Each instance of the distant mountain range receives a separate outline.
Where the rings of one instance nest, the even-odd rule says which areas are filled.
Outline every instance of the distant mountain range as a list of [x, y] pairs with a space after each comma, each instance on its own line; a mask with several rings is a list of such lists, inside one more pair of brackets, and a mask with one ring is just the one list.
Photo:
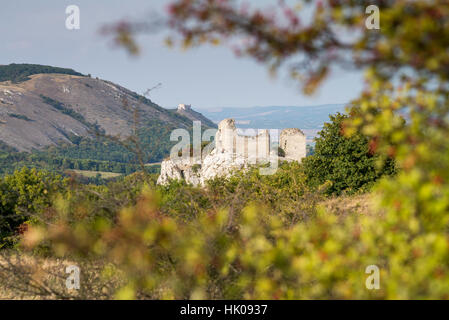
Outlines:
[[209, 109], [200, 110], [203, 115], [216, 123], [225, 118], [234, 118], [238, 128], [268, 129], [300, 128], [307, 135], [309, 140], [313, 139], [317, 132], [321, 130], [323, 124], [329, 120], [329, 115], [345, 111], [345, 104], [326, 104], [328, 105], [306, 106], [271, 106], [261, 107], [239, 108], [229, 108]]

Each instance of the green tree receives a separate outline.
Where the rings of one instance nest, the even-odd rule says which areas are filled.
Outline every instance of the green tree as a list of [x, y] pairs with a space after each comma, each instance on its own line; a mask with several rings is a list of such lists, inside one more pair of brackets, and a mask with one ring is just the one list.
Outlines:
[[348, 193], [352, 193], [371, 185], [384, 174], [392, 174], [394, 171], [394, 161], [388, 158], [384, 163], [383, 158], [373, 152], [370, 148], [370, 142], [367, 136], [359, 132], [349, 137], [344, 135], [344, 123], [350, 116], [338, 113], [335, 115], [330, 115], [330, 122], [326, 123], [316, 139], [316, 143], [313, 155], [306, 157], [303, 162], [308, 184], [315, 188], [320, 186], [327, 182], [331, 182], [327, 187], [327, 192], [339, 194], [344, 191]]
[[12, 242], [9, 238], [17, 233], [19, 226], [25, 222], [37, 219], [37, 215], [50, 206], [52, 198], [56, 193], [64, 192], [67, 183], [59, 176], [46, 172], [24, 167], [21, 171], [17, 171], [12, 175], [8, 175], [0, 180], [0, 246]]

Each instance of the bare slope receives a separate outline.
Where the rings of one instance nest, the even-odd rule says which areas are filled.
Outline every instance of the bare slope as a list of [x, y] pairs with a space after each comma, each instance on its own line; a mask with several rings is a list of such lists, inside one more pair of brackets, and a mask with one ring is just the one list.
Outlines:
[[0, 140], [19, 151], [29, 151], [62, 142], [70, 143], [69, 136], [88, 136], [90, 131], [93, 127], [98, 126], [108, 134], [125, 136], [129, 134], [133, 125], [134, 113], [131, 108], [124, 108], [123, 100], [127, 100], [129, 106], [140, 108], [140, 121], [151, 120], [159, 120], [168, 125], [183, 128], [191, 125], [191, 121], [184, 116], [160, 107], [147, 99], [142, 100], [140, 96], [120, 86], [107, 81], [83, 76], [60, 74], [38, 74], [29, 76], [29, 80], [15, 84], [10, 81], [0, 82]]

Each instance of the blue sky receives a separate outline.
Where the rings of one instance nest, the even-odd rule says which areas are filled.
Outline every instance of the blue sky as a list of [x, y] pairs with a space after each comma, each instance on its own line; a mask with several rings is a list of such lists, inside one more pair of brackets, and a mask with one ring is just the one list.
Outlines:
[[[360, 73], [351, 73], [341, 70], [334, 72], [331, 77], [314, 96], [309, 97], [301, 94], [297, 84], [286, 77], [271, 78], [266, 67], [246, 58], [236, 58], [230, 50], [225, 47], [204, 47], [187, 51], [167, 48], [163, 43], [162, 35], [143, 36], [138, 39], [143, 53], [137, 58], [131, 57], [122, 49], [114, 47], [107, 38], [99, 34], [100, 27], [107, 23], [118, 21], [124, 18], [135, 19], [141, 18], [151, 11], [164, 14], [164, 8], [170, 1], [156, 0], [129, 0], [125, 1], [113, 0], [45, 0], [41, 1], [15, 0], [2, 3], [0, 14], [0, 29], [2, 33], [0, 44], [0, 64], [19, 63], [33, 63], [72, 68], [80, 72], [111, 81], [140, 93], [160, 82], [161, 87], [151, 93], [150, 98], [155, 102], [166, 108], [173, 108], [180, 103], [192, 104], [193, 108], [204, 109], [226, 107], [277, 106], [297, 106], [344, 103], [356, 97], [360, 93], [362, 86], [362, 77]], [[78, 5], [81, 12], [81, 30], [66, 30], [65, 25], [66, 16], [65, 7], [73, 4]], [[257, 6], [275, 4], [275, 0], [257, 0]]]

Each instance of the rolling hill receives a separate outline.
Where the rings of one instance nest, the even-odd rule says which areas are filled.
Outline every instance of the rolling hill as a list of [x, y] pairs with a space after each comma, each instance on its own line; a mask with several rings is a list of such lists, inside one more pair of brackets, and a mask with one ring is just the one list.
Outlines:
[[[115, 166], [117, 171], [124, 171], [123, 166], [119, 169], [116, 163], [128, 164], [134, 161], [135, 156], [122, 146], [107, 139], [96, 137], [98, 132], [118, 138], [122, 140], [129, 136], [133, 130], [137, 120], [138, 125], [136, 129], [146, 154], [145, 162], [159, 161], [168, 154], [173, 142], [169, 141], [171, 131], [176, 128], [191, 128], [193, 119], [200, 114], [193, 111], [187, 114], [163, 108], [144, 97], [121, 86], [108, 81], [83, 75], [72, 70], [47, 66], [18, 64], [11, 66], [0, 66], [0, 79], [6, 80], [0, 83], [0, 144], [2, 167], [11, 162], [25, 162], [25, 164], [52, 162], [56, 167], [63, 162], [71, 169], [94, 169], [98, 171], [109, 171]], [[80, 160], [89, 160], [107, 162], [115, 162], [101, 165], [88, 165]], [[209, 126], [215, 125], [209, 121]]]

